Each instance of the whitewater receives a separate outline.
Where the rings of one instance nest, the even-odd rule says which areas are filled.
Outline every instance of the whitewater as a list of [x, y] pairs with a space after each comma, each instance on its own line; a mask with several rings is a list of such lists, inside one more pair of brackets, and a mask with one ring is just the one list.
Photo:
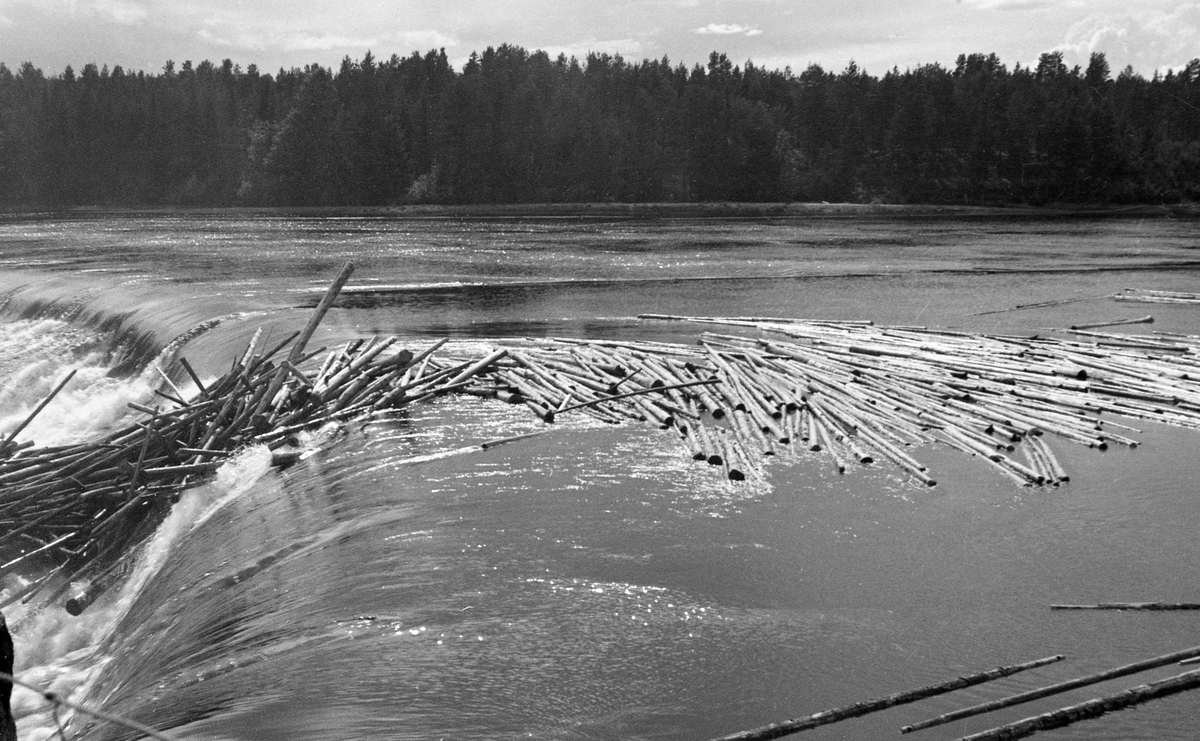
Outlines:
[[[712, 737], [1006, 664], [1063, 652], [1068, 661], [962, 692], [810, 732], [812, 738], [882, 738], [913, 722], [965, 705], [1194, 645], [1195, 616], [1172, 614], [1054, 614], [1052, 602], [1196, 601], [1196, 432], [1146, 424], [1136, 451], [1058, 447], [1073, 481], [1054, 491], [1021, 489], [958, 452], [931, 446], [921, 456], [940, 472], [935, 490], [883, 465], [839, 474], [817, 456], [769, 462], [765, 481], [740, 486], [691, 461], [674, 437], [646, 425], [611, 426], [569, 417], [548, 426], [523, 409], [477, 398], [445, 398], [396, 416], [312, 430], [298, 439], [302, 460], [281, 471], [264, 447], [248, 447], [206, 480], [184, 491], [117, 580], [77, 617], [56, 604], [4, 607], [16, 644], [18, 678], [187, 739], [663, 739]], [[311, 346], [393, 334], [415, 352], [445, 337], [473, 352], [502, 337], [570, 337], [695, 342], [695, 328], [637, 320], [638, 313], [853, 319], [979, 332], [1030, 334], [1153, 311], [1153, 330], [1196, 334], [1200, 316], [1192, 306], [1124, 306], [1109, 297], [1127, 287], [1195, 291], [1198, 274], [1194, 223], [1173, 219], [1031, 218], [945, 214], [913, 216], [862, 213], [731, 218], [429, 214], [340, 215], [245, 212], [41, 214], [0, 219], [0, 435], [8, 436], [70, 370], [75, 378], [16, 438], [43, 446], [86, 442], [142, 418], [129, 404], [151, 404], [166, 380], [187, 389], [181, 356], [207, 381], [225, 372], [259, 328], [277, 342], [302, 326], [343, 261], [358, 269]], [[1191, 738], [1200, 697], [1182, 695], [1057, 732], [1056, 739]], [[925, 738], [949, 739], [1121, 688], [1117, 683], [923, 732]], [[13, 703], [22, 740], [51, 738], [56, 722], [37, 694], [17, 689]], [[136, 738], [116, 725], [67, 714], [72, 739]], [[535, 431], [542, 434], [487, 451], [478, 442]], [[32, 573], [10, 578], [0, 599], [17, 591]], [[1071, 301], [1011, 312], [1012, 306]]]

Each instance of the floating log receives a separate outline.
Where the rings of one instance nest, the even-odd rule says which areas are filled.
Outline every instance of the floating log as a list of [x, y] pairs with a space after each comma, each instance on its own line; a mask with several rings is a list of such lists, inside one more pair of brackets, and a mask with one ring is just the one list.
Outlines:
[[670, 386], [663, 386], [651, 388], [644, 388], [611, 396], [598, 398], [593, 400], [576, 404], [557, 410], [558, 414], [628, 398], [673, 389], [689, 388], [699, 386], [712, 385], [718, 382], [714, 379], [710, 379], [677, 384]]
[[540, 430], [532, 432], [509, 436], [507, 437], [489, 440], [479, 444], [479, 447], [486, 450], [502, 445], [514, 442], [539, 436], [545, 434], [546, 430]]
[[1168, 303], [1191, 304], [1200, 303], [1200, 294], [1187, 292], [1128, 288], [1122, 293], [1112, 297], [1119, 301], [1125, 301], [1151, 303]]
[[1121, 603], [1073, 604], [1052, 604], [1049, 609], [1056, 610], [1142, 610], [1155, 611], [1200, 610], [1200, 603], [1137, 602]]
[[973, 315], [980, 316], [1021, 310], [1033, 308], [1042, 308], [1062, 305], [1096, 299], [1107, 298], [1109, 294], [1101, 294], [1099, 295], [1082, 297], [1069, 299], [1055, 300], [1016, 305], [1010, 308], [980, 312]]
[[1019, 664], [1003, 666], [879, 698], [820, 712], [807, 716], [720, 737], [713, 741], [765, 741], [871, 713], [980, 684], [1053, 663], [1063, 659], [1063, 655], [1055, 655]]
[[954, 711], [901, 728], [901, 733], [909, 733], [964, 718], [1008, 707], [1076, 689], [1112, 679], [1137, 673], [1194, 657], [1200, 656], [1200, 646], [1187, 649], [1124, 665], [1108, 670], [1024, 692], [994, 701], [982, 703]]
[[[60, 693], [43, 689], [14, 677], [11, 672], [11, 662], [8, 663], [8, 671], [3, 670], [4, 661], [0, 660], [0, 682], [9, 689], [4, 694], [3, 706], [7, 709], [9, 705], [8, 696], [13, 685], [22, 687], [38, 694], [57, 710], [63, 708], [109, 722], [158, 741], [177, 741], [177, 738], [125, 717], [76, 704], [64, 698]], [[0, 741], [16, 741], [16, 730], [10, 715], [6, 720], [0, 720]], [[0, 651], [11, 657], [11, 645], [7, 648], [0, 647]], [[3, 626], [3, 635], [8, 636], [7, 626]]]
[[1146, 323], [1151, 323], [1154, 321], [1153, 316], [1148, 315], [1143, 317], [1138, 318], [1116, 319], [1104, 322], [1075, 325], [1071, 325], [1069, 329], [1076, 330], [1083, 330], [1103, 327], [1124, 325]]
[[[1077, 330], [1080, 340], [980, 335], [907, 327], [879, 328], [866, 323], [710, 317], [670, 317], [754, 332], [753, 337], [705, 332], [698, 348], [654, 342], [554, 338], [507, 342], [471, 357], [441, 358], [444, 339], [422, 350], [392, 352], [395, 338], [362, 338], [330, 351], [305, 348], [353, 267], [346, 264], [302, 332], [268, 349], [258, 333], [223, 376], [205, 384], [185, 360], [179, 361], [196, 386], [197, 397], [157, 406], [134, 404], [148, 418], [89, 444], [8, 452], [0, 461], [0, 515], [19, 524], [0, 538], [0, 560], [9, 561], [75, 532], [38, 555], [79, 564], [165, 511], [173, 493], [215, 470], [230, 453], [251, 444], [265, 444], [287, 463], [286, 439], [297, 431], [459, 393], [523, 403], [544, 421], [573, 410], [607, 423], [636, 419], [676, 428], [686, 455], [726, 467], [726, 474], [757, 481], [759, 457], [775, 455], [779, 443], [819, 451], [844, 471], [847, 451], [860, 461], [886, 461], [925, 485], [937, 483], [916, 458], [916, 447], [938, 439], [985, 460], [1017, 485], [1055, 486], [1070, 478], [1042, 438], [1052, 435], [1096, 449], [1139, 442], [1113, 430], [1138, 431], [1108, 418], [1117, 415], [1200, 429], [1200, 337], [1113, 335]], [[1019, 443], [1029, 465], [1009, 455]]]
[[1165, 679], [1145, 684], [1116, 693], [1073, 705], [974, 734], [963, 737], [958, 741], [997, 741], [1023, 738], [1040, 731], [1064, 727], [1078, 721], [1100, 717], [1107, 713], [1117, 711], [1153, 700], [1200, 687], [1200, 670], [1194, 670]]

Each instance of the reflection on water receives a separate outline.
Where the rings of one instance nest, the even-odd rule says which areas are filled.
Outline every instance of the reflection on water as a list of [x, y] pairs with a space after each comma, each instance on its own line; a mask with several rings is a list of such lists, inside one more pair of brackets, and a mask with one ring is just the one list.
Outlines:
[[[852, 468], [842, 476], [816, 455], [778, 456], [760, 487], [724, 483], [657, 429], [564, 419], [550, 428], [514, 406], [461, 398], [303, 440], [309, 455], [287, 470], [226, 473], [246, 485], [203, 522], [182, 523], [161, 566], [136, 595], [110, 593], [84, 615], [101, 616], [118, 598], [137, 596], [90, 659], [72, 659], [99, 671], [88, 700], [192, 739], [488, 738], [637, 739], [706, 738], [1011, 663], [1064, 652], [1067, 662], [807, 734], [814, 739], [883, 739], [904, 725], [951, 709], [1192, 645], [1197, 623], [1188, 613], [1052, 614], [1050, 603], [1134, 600], [1196, 601], [1195, 433], [1150, 427], [1137, 451], [1055, 446], [1073, 481], [1054, 491], [1018, 489], [961, 453], [933, 447], [920, 455], [940, 472], [937, 489], [920, 488], [885, 466]], [[837, 318], [1026, 334], [1148, 312], [1106, 298], [1127, 285], [1194, 291], [1194, 238], [1187, 223], [817, 220], [342, 219], [161, 215], [139, 217], [0, 222], [0, 290], [13, 296], [2, 311], [16, 348], [20, 332], [46, 340], [4, 378], [37, 361], [50, 370], [83, 329], [38, 335], [15, 321], [25, 307], [87, 291], [86, 311], [123, 317], [162, 345], [214, 317], [230, 317], [182, 347], [202, 372], [223, 369], [259, 325], [286, 337], [344, 259], [358, 264], [351, 285], [313, 342], [330, 345], [374, 333], [401, 334], [419, 348], [435, 337], [570, 336], [694, 341], [703, 327], [633, 319], [639, 313]], [[1056, 739], [1189, 739], [1200, 699], [1186, 695], [1056, 733]], [[922, 738], [947, 739], [1152, 679], [1149, 674], [922, 733]], [[1155, 305], [1153, 330], [1196, 332], [1195, 308]], [[477, 443], [539, 429], [547, 434], [485, 451]], [[1076, 303], [992, 314], [1018, 305], [1072, 298]], [[85, 738], [129, 738], [97, 723]], [[27, 649], [23, 671], [51, 660]]]

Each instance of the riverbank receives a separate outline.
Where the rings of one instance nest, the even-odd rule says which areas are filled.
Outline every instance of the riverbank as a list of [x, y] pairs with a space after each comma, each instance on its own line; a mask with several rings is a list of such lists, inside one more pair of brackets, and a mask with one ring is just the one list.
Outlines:
[[1031, 220], [1077, 218], [1200, 218], [1200, 204], [1144, 204], [1115, 206], [1096, 204], [1057, 204], [1045, 206], [1006, 205], [986, 206], [965, 205], [853, 203], [774, 203], [709, 202], [705, 203], [575, 203], [359, 206], [297, 207], [121, 207], [89, 206], [59, 210], [31, 209], [11, 209], [0, 212], [9, 217], [43, 217], [67, 214], [90, 215], [131, 215], [165, 213], [284, 216], [310, 216], [456, 218], [567, 218], [636, 219], [673, 218], [763, 218], [1010, 219]]

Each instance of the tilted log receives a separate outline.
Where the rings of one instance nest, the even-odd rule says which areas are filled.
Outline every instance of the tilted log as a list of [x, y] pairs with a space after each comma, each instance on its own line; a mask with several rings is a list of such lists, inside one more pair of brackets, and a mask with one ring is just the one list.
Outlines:
[[980, 684], [1053, 663], [1064, 659], [1061, 654], [1040, 659], [966, 675], [950, 680], [854, 704], [820, 712], [807, 716], [720, 737], [713, 741], [765, 741], [871, 713]]

